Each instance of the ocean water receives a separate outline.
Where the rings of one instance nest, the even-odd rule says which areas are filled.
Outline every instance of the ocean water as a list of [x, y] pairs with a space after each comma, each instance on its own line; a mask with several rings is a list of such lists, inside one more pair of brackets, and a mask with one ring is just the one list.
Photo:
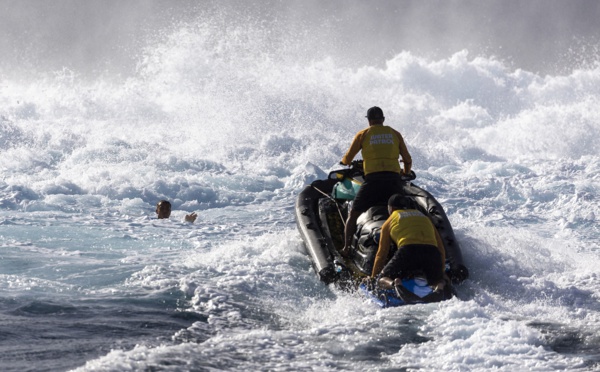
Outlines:
[[[460, 50], [437, 59], [403, 50], [380, 62], [352, 66], [324, 53], [309, 54], [315, 36], [286, 33], [274, 24], [249, 17], [244, 23], [229, 23], [227, 17], [215, 15], [172, 24], [158, 37], [147, 41], [131, 74], [88, 76], [71, 69], [40, 70], [26, 79], [3, 68], [0, 91], [0, 368], [4, 371], [240, 371], [519, 371], [600, 370], [600, 230], [597, 216], [600, 204], [600, 65], [576, 68], [565, 74], [543, 74], [522, 69], [496, 58]], [[342, 292], [318, 281], [296, 228], [293, 208], [296, 195], [308, 183], [323, 176], [338, 163], [355, 133], [366, 126], [365, 112], [372, 105], [383, 107], [387, 123], [403, 133], [412, 156], [418, 184], [434, 194], [446, 209], [472, 276], [457, 288], [458, 297], [443, 303], [380, 309], [355, 293]], [[163, 198], [173, 202], [173, 214], [169, 220], [155, 220], [154, 205]], [[192, 224], [183, 222], [184, 214], [194, 212], [200, 217]]]

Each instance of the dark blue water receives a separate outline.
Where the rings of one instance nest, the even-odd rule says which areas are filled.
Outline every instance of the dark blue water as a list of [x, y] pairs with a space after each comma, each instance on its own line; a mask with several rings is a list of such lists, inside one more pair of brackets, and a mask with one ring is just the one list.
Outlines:
[[[22, 51], [2, 60], [0, 72], [0, 365], [5, 371], [244, 370], [279, 371], [396, 370], [595, 370], [600, 366], [598, 259], [599, 155], [595, 140], [600, 134], [600, 69], [582, 58], [553, 69], [524, 52], [508, 63], [474, 46], [486, 33], [474, 35], [458, 48], [460, 37], [433, 54], [424, 33], [420, 45], [401, 44], [394, 14], [413, 15], [402, 30], [408, 33], [425, 29], [413, 20], [423, 16], [419, 7], [385, 2], [380, 7], [316, 5], [305, 7], [260, 1], [248, 14], [240, 4], [180, 3], [157, 9], [158, 2], [85, 4], [58, 2], [50, 9], [40, 4], [9, 5], [13, 28], [30, 32], [3, 39], [1, 49]], [[445, 206], [472, 277], [457, 289], [459, 297], [444, 303], [381, 310], [358, 295], [327, 287], [317, 279], [295, 226], [293, 207], [298, 191], [337, 164], [356, 132], [364, 127], [367, 107], [382, 106], [388, 124], [403, 133], [414, 162], [418, 184], [432, 193]], [[173, 214], [169, 220], [154, 220], [155, 204], [163, 198], [173, 202]], [[596, 8], [581, 1], [577, 35], [594, 36], [583, 27]], [[463, 35], [474, 14], [457, 14], [448, 35]], [[574, 25], [574, 11], [561, 7], [543, 9]], [[494, 22], [494, 49], [513, 39]], [[539, 36], [539, 48], [564, 41]], [[493, 10], [512, 12], [490, 6], [473, 8], [477, 15]], [[189, 212], [199, 213], [195, 224], [183, 222]], [[531, 6], [518, 5], [524, 18]]]

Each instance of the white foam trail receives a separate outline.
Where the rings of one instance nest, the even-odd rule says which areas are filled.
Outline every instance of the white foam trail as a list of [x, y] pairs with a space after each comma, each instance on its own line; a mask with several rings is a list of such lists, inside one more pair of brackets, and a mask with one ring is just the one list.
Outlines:
[[[82, 370], [152, 368], [170, 363], [207, 368], [250, 369], [288, 365], [302, 369], [368, 369], [412, 367], [426, 369], [584, 369], [598, 364], [593, 346], [600, 330], [597, 275], [598, 260], [599, 154], [596, 142], [600, 129], [598, 109], [600, 68], [578, 70], [564, 76], [545, 76], [510, 68], [496, 59], [470, 55], [466, 50], [435, 60], [407, 52], [398, 53], [383, 66], [346, 67], [331, 56], [318, 56], [308, 62], [302, 48], [284, 47], [287, 36], [273, 37], [268, 26], [203, 23], [183, 25], [162, 43], [149, 46], [135, 76], [121, 82], [100, 79], [90, 82], [66, 70], [29, 83], [6, 79], [0, 86], [0, 169], [0, 224], [2, 237], [22, 270], [0, 277], [16, 294], [41, 293], [50, 288], [76, 301], [81, 292], [89, 296], [178, 296], [176, 308], [203, 318], [164, 345], [143, 345], [129, 351], [115, 350], [87, 364]], [[356, 131], [366, 126], [365, 111], [372, 104], [384, 108], [386, 122], [402, 132], [413, 155], [418, 184], [432, 192], [446, 208], [473, 276], [458, 290], [461, 298], [443, 304], [381, 310], [367, 306], [360, 298], [325, 287], [315, 278], [294, 226], [292, 204], [299, 189], [337, 164]], [[174, 202], [173, 221], [151, 221], [155, 203], [163, 197]], [[201, 211], [197, 224], [180, 223], [186, 211]], [[52, 252], [65, 254], [54, 266], [47, 263]], [[567, 347], [560, 340], [574, 335], [573, 346]], [[211, 358], [222, 358], [214, 364], [202, 364]]]

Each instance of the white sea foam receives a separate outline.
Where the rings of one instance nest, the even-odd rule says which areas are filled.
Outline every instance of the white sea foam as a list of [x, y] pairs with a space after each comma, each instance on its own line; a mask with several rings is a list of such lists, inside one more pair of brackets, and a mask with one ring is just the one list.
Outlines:
[[[580, 69], [563, 76], [543, 76], [509, 67], [497, 59], [469, 54], [466, 50], [436, 61], [408, 52], [399, 53], [382, 66], [346, 67], [329, 55], [309, 60], [287, 44], [290, 34], [277, 38], [260, 25], [214, 23], [182, 24], [160, 43], [149, 46], [135, 76], [121, 82], [101, 79], [91, 82], [66, 69], [31, 82], [5, 79], [0, 86], [0, 235], [3, 239], [0, 278], [5, 296], [55, 298], [75, 303], [81, 299], [125, 301], [130, 298], [165, 304], [165, 310], [193, 314], [202, 318], [161, 344], [150, 340], [132, 349], [114, 350], [88, 362], [80, 370], [130, 370], [166, 367], [265, 370], [367, 370], [409, 368], [428, 370], [581, 370], [597, 367], [600, 299], [597, 269], [600, 256], [598, 223], [600, 158], [596, 141], [600, 133], [598, 68]], [[432, 192], [445, 207], [457, 234], [471, 278], [457, 289], [460, 298], [441, 304], [381, 310], [358, 296], [334, 290], [318, 282], [295, 229], [293, 207], [295, 196], [304, 185], [324, 175], [341, 157], [356, 132], [365, 127], [365, 110], [374, 104], [383, 108], [387, 123], [403, 133], [413, 158], [418, 184]], [[173, 217], [167, 221], [152, 220], [156, 201], [165, 198], [173, 202]], [[183, 223], [183, 216], [193, 210], [200, 213], [196, 224]]]

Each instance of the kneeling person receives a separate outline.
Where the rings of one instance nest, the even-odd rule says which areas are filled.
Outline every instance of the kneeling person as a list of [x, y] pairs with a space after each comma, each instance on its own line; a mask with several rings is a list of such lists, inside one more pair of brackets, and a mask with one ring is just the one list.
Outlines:
[[[400, 194], [394, 194], [388, 201], [388, 209], [390, 216], [382, 226], [380, 240], [372, 272], [373, 279], [379, 276], [378, 284], [384, 288], [394, 288], [394, 285], [400, 284], [404, 275], [415, 271], [422, 271], [426, 275], [429, 285], [433, 287], [435, 291], [442, 291], [445, 285], [444, 277], [445, 263], [445, 250], [440, 236], [430, 219], [414, 207], [412, 200]], [[397, 245], [398, 249], [392, 258], [387, 262], [391, 240]]]

